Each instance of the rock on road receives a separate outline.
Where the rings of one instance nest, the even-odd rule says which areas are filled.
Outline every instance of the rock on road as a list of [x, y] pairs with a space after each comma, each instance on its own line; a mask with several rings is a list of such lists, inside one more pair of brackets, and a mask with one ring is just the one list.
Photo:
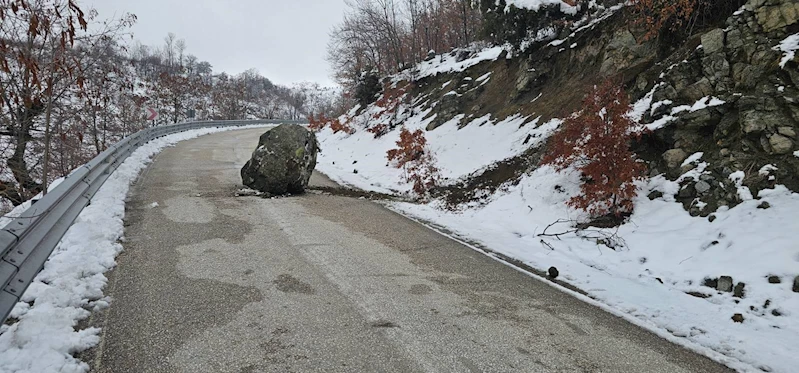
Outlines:
[[[90, 323], [103, 329], [101, 345], [80, 357], [89, 360], [94, 372], [639, 372], [728, 372], [726, 368], [672, 344], [630, 324], [388, 210], [377, 203], [347, 197], [309, 193], [302, 196], [274, 199], [233, 196], [240, 185], [239, 168], [247, 161], [264, 129], [249, 129], [204, 136], [164, 150], [140, 178], [129, 197], [125, 247], [106, 289], [113, 300], [111, 307], [95, 316]], [[333, 186], [330, 181], [316, 174], [311, 184]]]

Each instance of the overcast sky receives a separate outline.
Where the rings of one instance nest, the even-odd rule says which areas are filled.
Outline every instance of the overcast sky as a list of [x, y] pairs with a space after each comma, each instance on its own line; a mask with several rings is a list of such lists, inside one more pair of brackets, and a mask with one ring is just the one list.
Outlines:
[[100, 19], [105, 19], [128, 12], [136, 15], [139, 19], [132, 30], [136, 39], [147, 45], [162, 45], [165, 37], [170, 31], [186, 41], [187, 52], [211, 63], [215, 71], [236, 74], [254, 67], [264, 76], [277, 83], [286, 84], [304, 81], [317, 82], [324, 85], [332, 85], [329, 68], [325, 58], [329, 30], [341, 20], [345, 9], [344, 0], [82, 0], [86, 7], [91, 6], [99, 11]]

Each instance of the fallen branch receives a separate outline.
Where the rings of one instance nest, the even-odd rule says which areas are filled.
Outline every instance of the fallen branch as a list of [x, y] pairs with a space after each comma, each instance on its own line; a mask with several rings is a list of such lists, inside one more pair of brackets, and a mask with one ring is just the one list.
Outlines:
[[569, 230], [564, 232], [556, 233], [546, 233], [549, 229], [558, 224], [569, 223], [575, 223], [571, 220], [560, 219], [548, 225], [544, 230], [543, 233], [536, 235], [539, 237], [554, 237], [560, 240], [560, 237], [568, 234], [572, 234], [577, 232], [580, 230], [576, 229]]
[[578, 237], [589, 240], [594, 240], [599, 245], [603, 245], [614, 251], [619, 251], [616, 249], [626, 247], [626, 241], [618, 235], [618, 227], [612, 233], [601, 230], [579, 230], [576, 234]]
[[559, 224], [570, 223], [575, 223], [574, 220], [560, 219], [546, 226], [543, 233], [536, 235], [539, 237], [553, 237], [561, 241], [561, 237], [570, 234], [574, 234], [578, 237], [588, 240], [593, 240], [598, 245], [603, 245], [614, 251], [621, 247], [626, 247], [626, 242], [618, 234], [619, 228], [617, 227], [612, 233], [602, 230], [593, 230], [576, 228], [556, 233], [548, 233], [548, 230]]

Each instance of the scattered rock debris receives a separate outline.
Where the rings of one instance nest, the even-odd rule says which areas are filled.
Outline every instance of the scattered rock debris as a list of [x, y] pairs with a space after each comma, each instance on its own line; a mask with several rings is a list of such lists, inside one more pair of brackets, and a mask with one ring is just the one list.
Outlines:
[[558, 277], [559, 276], [559, 272], [557, 268], [553, 266], [554, 267], [550, 267], [548, 271], [548, 277], [552, 279], [554, 279]]
[[723, 276], [719, 277], [716, 289], [721, 292], [728, 292], [728, 293], [733, 291], [733, 281], [732, 277], [728, 276]]

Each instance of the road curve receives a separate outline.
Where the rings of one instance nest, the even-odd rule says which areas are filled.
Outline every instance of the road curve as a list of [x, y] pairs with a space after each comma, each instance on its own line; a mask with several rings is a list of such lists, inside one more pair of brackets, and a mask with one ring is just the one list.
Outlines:
[[[89, 323], [103, 328], [101, 345], [80, 357], [89, 360], [94, 372], [636, 372], [729, 372], [725, 368], [531, 278], [367, 200], [311, 193], [302, 196], [274, 199], [234, 196], [240, 182], [239, 172], [264, 130], [241, 130], [205, 136], [164, 150], [138, 181], [129, 197], [124, 248], [106, 290], [114, 300], [110, 308], [96, 315]], [[317, 175], [312, 183], [332, 185], [330, 181]]]

